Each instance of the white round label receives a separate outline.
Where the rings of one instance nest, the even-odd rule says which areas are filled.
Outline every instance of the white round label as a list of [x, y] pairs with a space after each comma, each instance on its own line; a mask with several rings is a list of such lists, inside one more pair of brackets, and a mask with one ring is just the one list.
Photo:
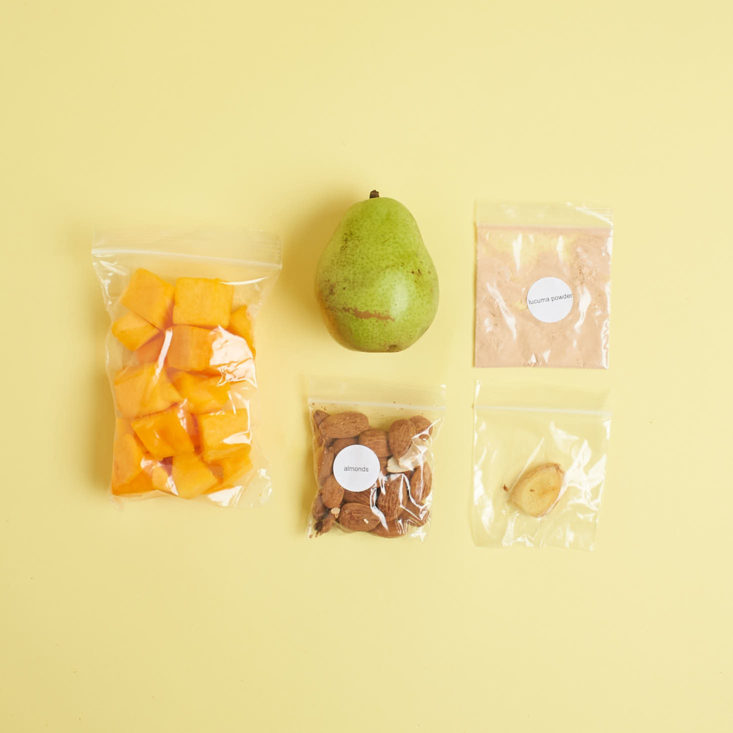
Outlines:
[[554, 277], [544, 277], [534, 282], [527, 293], [527, 305], [532, 315], [541, 322], [552, 323], [562, 320], [570, 313], [573, 303], [573, 294], [569, 286], [561, 279]]
[[333, 465], [333, 474], [339, 484], [344, 488], [353, 492], [361, 492], [373, 486], [377, 481], [380, 470], [379, 457], [369, 448], [358, 443], [344, 448], [336, 455]]

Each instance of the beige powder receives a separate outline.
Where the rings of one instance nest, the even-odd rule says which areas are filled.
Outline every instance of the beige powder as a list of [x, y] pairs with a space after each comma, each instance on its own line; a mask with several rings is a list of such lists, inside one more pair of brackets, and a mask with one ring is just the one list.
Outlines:
[[[478, 221], [477, 226], [477, 253], [475, 335], [475, 365], [481, 367], [534, 366], [608, 368], [610, 294], [610, 265], [612, 234], [610, 226], [596, 227], [533, 226], [524, 228], [510, 225], [491, 226]], [[567, 315], [557, 322], [543, 322], [533, 315], [528, 304], [528, 293], [534, 282], [547, 277], [557, 278], [566, 283], [572, 293], [572, 305]]]

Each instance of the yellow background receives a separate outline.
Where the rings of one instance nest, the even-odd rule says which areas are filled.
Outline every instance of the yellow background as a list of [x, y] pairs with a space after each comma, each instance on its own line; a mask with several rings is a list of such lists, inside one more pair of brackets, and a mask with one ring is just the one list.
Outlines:
[[[2, 339], [2, 508], [0, 518], [0, 729], [4, 731], [604, 731], [729, 731], [733, 725], [731, 406], [731, 207], [733, 53], [729, 2], [442, 2], [401, 0], [284, 2], [4, 1], [0, 26], [0, 215]], [[607, 373], [483, 371], [496, 384], [548, 381], [610, 387], [614, 413], [610, 469], [595, 553], [475, 549], [468, 523], [471, 467], [473, 200], [589, 200], [615, 210], [611, 370]], [[264, 447], [272, 459], [274, 497], [264, 508], [228, 510], [176, 501], [139, 502], [118, 511], [106, 494], [113, 414], [102, 362], [107, 320], [88, 256], [93, 230], [107, 225], [246, 225], [278, 232], [285, 243], [285, 268], [258, 323]], [[312, 492], [301, 375], [305, 373], [447, 383], [449, 416], [438, 447], [433, 527], [425, 544], [344, 537], [304, 540], [305, 514]], [[441, 277], [441, 307], [434, 325], [420, 343], [398, 355], [351, 354], [329, 339], [312, 298], [314, 262], [345, 208], [374, 187], [403, 201], [416, 215]]]

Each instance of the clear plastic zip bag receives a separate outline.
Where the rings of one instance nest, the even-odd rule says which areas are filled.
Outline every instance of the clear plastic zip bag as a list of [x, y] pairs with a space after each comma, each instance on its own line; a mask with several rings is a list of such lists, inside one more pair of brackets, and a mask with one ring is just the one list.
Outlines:
[[425, 539], [430, 521], [433, 491], [433, 448], [445, 411], [444, 388], [428, 390], [363, 382], [341, 382], [324, 379], [310, 379], [308, 385], [308, 407], [313, 436], [313, 465], [317, 491], [312, 506], [308, 531], [310, 537], [322, 535], [336, 528], [346, 532], [358, 532], [384, 538], [408, 536]]
[[610, 312], [610, 272], [613, 232], [610, 212], [571, 204], [508, 204], [477, 202], [476, 209], [475, 366], [482, 367], [536, 366], [594, 368], [608, 368]]
[[553, 546], [591, 550], [594, 546], [598, 516], [605, 483], [611, 415], [602, 408], [604, 396], [576, 394], [565, 396], [545, 394], [544, 405], [539, 401], [534, 405], [526, 400], [487, 400], [477, 383], [475, 404], [472, 527], [473, 538], [477, 545], [496, 547], [519, 545], [531, 547]]
[[281, 247], [275, 236], [259, 233], [130, 231], [105, 233], [95, 239], [91, 255], [111, 322], [106, 341], [106, 367], [114, 399], [116, 419], [110, 489], [118, 497], [176, 496], [185, 499], [204, 498], [224, 507], [235, 504], [246, 491], [251, 504], [264, 501], [270, 494], [270, 480], [253, 437], [253, 408], [257, 384], [255, 364], [254, 322], [265, 296], [281, 269]]

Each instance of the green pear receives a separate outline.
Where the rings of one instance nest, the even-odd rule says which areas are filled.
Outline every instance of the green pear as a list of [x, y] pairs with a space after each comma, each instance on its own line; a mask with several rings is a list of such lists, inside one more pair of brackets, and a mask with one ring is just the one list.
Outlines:
[[319, 259], [316, 281], [317, 294], [329, 331], [339, 343], [351, 349], [370, 352], [392, 352], [404, 350], [418, 340], [434, 320], [438, 304], [438, 280], [434, 265], [424, 244], [416, 221], [406, 207], [394, 199], [380, 197], [377, 191], [371, 191], [370, 198], [350, 206]]

